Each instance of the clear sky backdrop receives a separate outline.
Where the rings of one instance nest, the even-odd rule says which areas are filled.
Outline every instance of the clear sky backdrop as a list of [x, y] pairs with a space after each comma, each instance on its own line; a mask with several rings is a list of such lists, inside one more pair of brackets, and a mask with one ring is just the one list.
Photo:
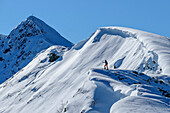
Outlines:
[[87, 38], [100, 27], [109, 26], [119, 26], [133, 28], [150, 32], [158, 34], [165, 36], [170, 37], [170, 0], [0, 0], [0, 34], [8, 35], [12, 29], [16, 27], [21, 21], [25, 20], [28, 16], [33, 15], [37, 17], [42, 20], [55, 29], [63, 36], [67, 39], [74, 43], [81, 41]]

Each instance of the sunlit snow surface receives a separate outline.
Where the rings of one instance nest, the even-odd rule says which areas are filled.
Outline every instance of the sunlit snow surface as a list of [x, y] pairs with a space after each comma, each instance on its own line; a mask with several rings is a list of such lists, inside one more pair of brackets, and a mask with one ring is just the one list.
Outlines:
[[[170, 110], [168, 94], [170, 93], [169, 89], [170, 65], [170, 43], [168, 38], [161, 36], [137, 30], [119, 27], [106, 27], [102, 28], [99, 28], [89, 39], [82, 41], [69, 50], [60, 49], [64, 46], [53, 46], [40, 52], [29, 64], [0, 86], [0, 112], [5, 113], [80, 113], [161, 113], [169, 113]], [[52, 51], [56, 51], [61, 54], [61, 57], [57, 60], [53, 62], [49, 62], [48, 54]], [[109, 63], [109, 70], [103, 70], [103, 61], [106, 59]]]
[[57, 45], [64, 46], [70, 48], [72, 47], [72, 43], [67, 40], [60, 35], [59, 33], [49, 26], [42, 21], [37, 18], [33, 16], [31, 16], [19, 24], [16, 28], [12, 30], [8, 36], [6, 36], [0, 35], [0, 84], [2, 83], [13, 75], [24, 67], [41, 51], [48, 48], [53, 45]]

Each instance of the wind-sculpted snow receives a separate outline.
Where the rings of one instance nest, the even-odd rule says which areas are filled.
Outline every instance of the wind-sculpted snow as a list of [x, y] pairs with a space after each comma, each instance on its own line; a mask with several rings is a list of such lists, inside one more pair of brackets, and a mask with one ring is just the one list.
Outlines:
[[[166, 113], [170, 112], [169, 105], [170, 90], [169, 92], [170, 75], [169, 70], [170, 66], [169, 61], [169, 40], [165, 37], [137, 30], [119, 27], [104, 27], [99, 29], [89, 38], [79, 43], [70, 49], [63, 46], [53, 46], [38, 53], [34, 59], [12, 77], [0, 86], [0, 112], [7, 113], [25, 113], [29, 112], [38, 113], [44, 112], [47, 113], [122, 113], [120, 112], [126, 113], [130, 112], [135, 113], [157, 113], [162, 112]], [[52, 52], [59, 54], [60, 58], [53, 62], [49, 62], [49, 53]], [[104, 60], [107, 60], [109, 64], [109, 70], [103, 70]]]
[[94, 33], [95, 37], [93, 42], [97, 42], [101, 40], [99, 39], [104, 35], [110, 35], [121, 36], [123, 38], [132, 37], [136, 38], [135, 34], [129, 33], [131, 32], [121, 30], [116, 28], [113, 29], [107, 28], [108, 29], [104, 28], [100, 28], [100, 30], [99, 28], [95, 34]]
[[[121, 37], [126, 39], [124, 40], [127, 40], [124, 44], [122, 43], [122, 48], [118, 50], [120, 50], [124, 52], [130, 53], [131, 55], [129, 58], [139, 54], [141, 52], [142, 55], [146, 54], [142, 51], [144, 51], [148, 53], [148, 58], [145, 58], [144, 62], [151, 57], [153, 58], [154, 56], [154, 62], [158, 64], [157, 67], [153, 67], [156, 68], [157, 68], [158, 73], [167, 74], [169, 74], [170, 72], [170, 51], [170, 42], [168, 38], [163, 36], [158, 35], [146, 32], [128, 28], [118, 27], [102, 27], [104, 28], [99, 28], [93, 35], [89, 42], [99, 42], [101, 39], [106, 40], [106, 38], [113, 37]], [[133, 50], [126, 51], [126, 50], [131, 48], [132, 45], [135, 50], [136, 47], [136, 52], [132, 54], [131, 51], [135, 51]], [[113, 43], [113, 44], [117, 43], [121, 43], [121, 42], [116, 42], [120, 39], [117, 39], [115, 43]], [[132, 43], [134, 42], [132, 41], [136, 42], [136, 45]], [[122, 59], [124, 57], [126, 57], [122, 55]], [[142, 70], [140, 69], [142, 72], [143, 70], [142, 68]], [[121, 39], [123, 40], [125, 39]], [[115, 44], [117, 45], [119, 44]], [[126, 44], [127, 43], [129, 44]], [[120, 54], [119, 55], [120, 57]]]
[[[138, 112], [139, 113], [145, 112], [143, 113], [157, 113], [161, 112], [168, 113], [170, 109], [169, 108], [169, 103], [170, 99], [166, 98], [165, 94], [166, 95], [170, 95], [169, 86], [169, 84], [165, 83], [161, 83], [154, 78], [152, 78], [142, 73], [139, 73], [135, 71], [127, 70], [111, 70], [107, 71], [107, 70], [96, 69], [92, 69], [89, 74], [90, 74], [90, 79], [92, 82], [93, 80], [96, 85], [95, 93], [93, 98], [94, 103], [95, 103], [92, 107], [87, 113], [93, 112], [102, 113], [126, 113], [130, 112], [134, 113]], [[162, 91], [165, 90], [166, 94]]]

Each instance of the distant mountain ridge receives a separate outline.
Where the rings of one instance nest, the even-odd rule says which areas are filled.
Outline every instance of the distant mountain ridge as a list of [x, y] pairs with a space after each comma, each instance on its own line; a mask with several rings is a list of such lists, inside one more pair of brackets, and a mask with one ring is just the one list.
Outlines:
[[62, 37], [59, 33], [49, 26], [39, 19], [33, 16], [30, 16], [24, 21], [19, 24], [16, 28], [12, 30], [8, 36], [5, 36], [1, 35], [0, 42], [0, 50], [1, 48], [0, 55], [0, 66], [1, 64], [0, 71], [0, 83], [4, 82], [7, 79], [13, 75], [29, 63], [36, 55], [38, 53], [42, 50], [46, 49], [51, 46], [54, 45], [64, 46], [70, 49], [73, 45], [73, 43]]

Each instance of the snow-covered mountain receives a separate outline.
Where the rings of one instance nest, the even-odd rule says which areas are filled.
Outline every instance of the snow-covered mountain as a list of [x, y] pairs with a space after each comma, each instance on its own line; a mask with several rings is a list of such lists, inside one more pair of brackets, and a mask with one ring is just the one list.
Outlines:
[[[60, 46], [52, 46], [38, 53], [30, 63], [23, 68], [7, 81], [0, 85], [0, 112], [5, 113], [31, 113], [29, 112], [38, 113], [130, 113], [170, 113], [170, 84], [170, 40], [166, 37], [134, 29], [119, 27], [105, 27], [100, 28], [87, 39], [78, 43], [69, 50], [65, 50]], [[48, 54], [52, 52], [61, 53], [60, 58], [53, 62], [49, 62], [49, 58]], [[106, 59], [109, 63], [109, 70], [103, 70], [103, 61]]]
[[52, 28], [39, 19], [33, 16], [30, 16], [24, 21], [19, 24], [15, 29], [11, 31], [9, 35], [7, 36], [0, 35], [0, 66], [0, 84], [2, 83], [13, 75], [20, 70], [30, 62], [36, 55], [36, 54], [45, 49], [55, 44], [55, 45], [64, 46], [68, 48], [71, 48], [73, 44], [64, 38], [57, 32]]
[[5, 38], [7, 36], [0, 34], [0, 39]]

